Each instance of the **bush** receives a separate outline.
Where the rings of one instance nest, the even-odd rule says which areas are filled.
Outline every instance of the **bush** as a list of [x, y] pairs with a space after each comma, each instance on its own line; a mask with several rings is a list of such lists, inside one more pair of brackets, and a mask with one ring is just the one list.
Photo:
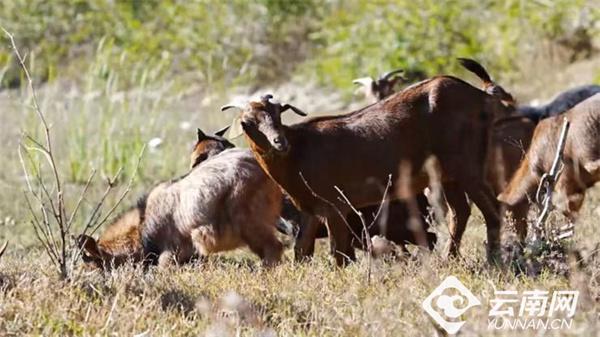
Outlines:
[[[418, 5], [409, 0], [387, 1], [355, 0], [326, 2], [309, 0], [157, 1], [105, 1], [49, 2], [41, 0], [8, 0], [0, 9], [3, 27], [14, 33], [21, 47], [30, 52], [29, 61], [37, 79], [52, 80], [58, 77], [79, 78], [101, 46], [106, 56], [106, 77], [112, 71], [120, 74], [123, 87], [138, 85], [147, 68], [160, 70], [154, 78], [184, 78], [186, 83], [194, 82], [217, 88], [224, 88], [241, 83], [256, 85], [286, 80], [292, 74], [303, 75], [335, 87], [350, 87], [352, 78], [398, 67], [429, 74], [458, 70], [454, 58], [460, 56], [472, 56], [482, 61], [495, 73], [502, 73], [509, 78], [519, 70], [515, 67], [519, 58], [538, 52], [543, 42], [555, 43], [577, 29], [583, 29], [591, 37], [598, 31], [594, 24], [600, 14], [590, 0], [559, 0], [550, 2], [513, 0], [503, 1], [483, 1], [471, 0], [442, 2], [431, 0], [420, 1]], [[0, 75], [2, 86], [15, 86], [20, 83], [19, 72], [9, 50], [0, 50], [0, 65], [11, 63], [4, 76]]]

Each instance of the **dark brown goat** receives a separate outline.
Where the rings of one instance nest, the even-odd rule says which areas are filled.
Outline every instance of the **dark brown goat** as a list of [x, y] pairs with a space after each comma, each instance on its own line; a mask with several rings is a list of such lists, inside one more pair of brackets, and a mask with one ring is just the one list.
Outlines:
[[518, 106], [517, 109], [520, 114], [529, 118], [536, 123], [545, 118], [561, 114], [569, 110], [584, 100], [600, 92], [600, 85], [585, 85], [572, 88], [558, 94], [552, 101], [540, 106]]
[[[496, 194], [501, 193], [507, 186], [509, 180], [516, 171], [524, 157], [525, 152], [529, 147], [535, 126], [535, 123], [526, 117], [517, 116], [513, 116], [498, 120], [494, 124], [492, 131], [492, 136], [490, 149], [488, 153], [486, 172], [487, 179]], [[521, 205], [507, 206], [507, 210], [511, 213], [516, 231], [521, 241], [524, 241], [527, 233], [527, 218], [528, 208]]]
[[[488, 249], [490, 258], [495, 258], [499, 247], [500, 220], [497, 202], [484, 178], [484, 166], [491, 123], [500, 115], [506, 115], [506, 108], [500, 101], [463, 81], [449, 76], [439, 76], [416, 84], [378, 103], [345, 115], [314, 118], [309, 121], [290, 126], [281, 125], [281, 113], [289, 109], [304, 116], [300, 110], [288, 104], [272, 103], [270, 95], [243, 107], [241, 119], [242, 127], [253, 151], [261, 166], [288, 194], [298, 208], [316, 217], [307, 228], [309, 241], [298, 240], [296, 250], [297, 256], [302, 256], [310, 245], [318, 228], [316, 218], [326, 219], [331, 242], [331, 250], [339, 266], [355, 258], [350, 234], [336, 209], [346, 216], [350, 213], [349, 207], [338, 200], [339, 194], [333, 187], [338, 186], [355, 206], [362, 207], [379, 202], [381, 195], [380, 184], [385, 184], [389, 174], [393, 174], [394, 198], [409, 199], [428, 185], [428, 179], [421, 169], [426, 159], [434, 154], [441, 164], [443, 182], [455, 184], [457, 190], [466, 191], [485, 216], [488, 232]], [[410, 179], [397, 180], [400, 163], [410, 168]], [[457, 198], [448, 198], [448, 204], [459, 213], [464, 209], [455, 207]], [[459, 199], [466, 203], [464, 194]], [[374, 178], [378, 183], [369, 183]]]
[[[382, 221], [383, 216], [375, 219], [379, 206], [371, 206], [359, 209], [364, 214], [366, 225], [375, 224], [369, 228], [369, 236], [383, 235], [388, 239], [399, 245], [403, 250], [406, 243], [421, 244], [432, 250], [437, 241], [437, 235], [427, 232], [428, 225], [426, 221], [421, 221], [425, 228], [413, 229], [409, 228], [408, 223], [411, 216], [405, 203], [394, 199], [385, 210], [387, 214], [387, 221]], [[217, 132], [216, 136], [207, 135], [198, 128], [198, 139], [191, 155], [192, 168], [206, 159], [234, 145], [222, 136], [228, 127]], [[286, 221], [280, 220], [276, 228], [281, 232], [290, 235], [294, 234], [294, 229], [287, 226], [286, 222], [291, 223], [297, 230], [302, 231], [302, 220], [303, 216], [299, 210], [294, 207], [289, 198], [284, 197], [281, 217]], [[364, 239], [362, 222], [356, 214], [352, 213], [346, 219], [350, 226], [354, 238]], [[420, 214], [424, 215], [428, 214], [428, 203], [423, 195], [419, 194], [416, 198]], [[325, 225], [321, 225], [316, 238], [324, 238], [328, 236]], [[353, 245], [358, 248], [363, 248], [368, 245], [362, 240], [353, 240]], [[422, 232], [424, 238], [418, 237]]]
[[[510, 178], [516, 171], [524, 156], [524, 152], [528, 149], [535, 126], [535, 122], [517, 113], [507, 117], [503, 117], [495, 121], [492, 128], [492, 135], [486, 161], [486, 177], [496, 194], [501, 193], [506, 187]], [[492, 81], [490, 76], [482, 65], [471, 59], [459, 58], [461, 65], [479, 77], [483, 83], [483, 90], [489, 94], [497, 97], [512, 111], [516, 105], [513, 96], [496, 83]], [[512, 213], [517, 233], [521, 241], [525, 240], [527, 229], [527, 216], [528, 208], [523, 205], [507, 206], [508, 211]], [[466, 225], [464, 218], [458, 226]], [[460, 234], [454, 239], [460, 241]], [[459, 232], [464, 231], [463, 227], [459, 227]]]
[[586, 190], [600, 180], [600, 94], [597, 94], [577, 105], [565, 114], [542, 120], [535, 129], [531, 145], [524, 159], [505, 190], [497, 199], [509, 205], [527, 204], [528, 198], [532, 198], [541, 179], [542, 175], [550, 170], [558, 144], [558, 140], [563, 122], [563, 118], [567, 118], [571, 124], [565, 145], [564, 154], [564, 170], [556, 183], [553, 202], [570, 220], [574, 221], [583, 202]]

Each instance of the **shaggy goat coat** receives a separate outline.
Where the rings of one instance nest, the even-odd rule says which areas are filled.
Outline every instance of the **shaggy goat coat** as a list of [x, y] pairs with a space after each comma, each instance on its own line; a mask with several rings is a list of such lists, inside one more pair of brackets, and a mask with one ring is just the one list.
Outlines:
[[510, 205], [515, 205], [521, 203], [527, 203], [527, 197], [532, 197], [544, 173], [550, 170], [558, 144], [558, 140], [563, 122], [563, 117], [567, 118], [571, 124], [566, 140], [564, 152], [564, 170], [556, 183], [553, 202], [564, 214], [574, 220], [583, 202], [586, 189], [592, 186], [600, 180], [600, 94], [597, 94], [577, 105], [564, 115], [552, 117], [541, 121], [536, 127], [530, 147], [518, 170], [514, 175], [505, 191], [499, 196], [499, 200]]
[[272, 264], [280, 260], [283, 247], [275, 235], [276, 225], [280, 212], [282, 195], [277, 185], [268, 178], [257, 163], [250, 151], [241, 149], [229, 149], [201, 163], [187, 175], [175, 181], [158, 185], [148, 196], [142, 239], [146, 257], [159, 258], [159, 262], [171, 258], [183, 262], [189, 260], [196, 252], [201, 256], [222, 251], [230, 250], [247, 245], [251, 250], [262, 258], [266, 264]]

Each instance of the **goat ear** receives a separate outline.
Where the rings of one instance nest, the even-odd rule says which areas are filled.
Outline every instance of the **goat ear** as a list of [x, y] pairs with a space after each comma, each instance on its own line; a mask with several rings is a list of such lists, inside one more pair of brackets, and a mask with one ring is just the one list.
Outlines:
[[223, 136], [227, 131], [230, 127], [232, 125], [228, 125], [219, 130], [215, 132], [215, 136], [216, 135], [220, 137], [224, 137]]
[[307, 116], [307, 114], [301, 110], [292, 105], [288, 104], [286, 104], [282, 106], [281, 113], [282, 113], [290, 109], [295, 113], [301, 116]]
[[79, 248], [81, 249], [84, 254], [92, 258], [102, 259], [102, 255], [95, 239], [90, 236], [86, 235], [80, 235], [77, 240]]
[[197, 140], [199, 141], [204, 139], [207, 138], [207, 137], [203, 131], [199, 128], [197, 128]]

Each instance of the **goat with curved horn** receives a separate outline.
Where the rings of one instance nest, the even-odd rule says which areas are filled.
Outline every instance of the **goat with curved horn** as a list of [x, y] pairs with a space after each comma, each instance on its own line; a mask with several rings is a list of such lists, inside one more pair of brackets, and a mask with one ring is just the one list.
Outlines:
[[[326, 219], [332, 255], [339, 266], [355, 259], [351, 233], [343, 219], [352, 212], [352, 207], [339, 198], [339, 190], [356, 207], [364, 207], [381, 202], [381, 186], [388, 180], [391, 184], [389, 199], [409, 200], [428, 185], [429, 181], [421, 176], [420, 169], [429, 155], [435, 155], [443, 168], [444, 189], [452, 187], [453, 193], [448, 202], [457, 219], [450, 231], [454, 249], [448, 251], [457, 256], [461, 237], [470, 215], [470, 208], [466, 201], [465, 192], [481, 210], [486, 221], [488, 254], [490, 261], [499, 261], [500, 245], [500, 216], [498, 204], [484, 176], [484, 157], [487, 153], [487, 145], [481, 142], [482, 136], [486, 135], [492, 121], [510, 113], [498, 100], [487, 99], [487, 94], [463, 81], [451, 76], [439, 76], [429, 80], [426, 85], [410, 87], [386, 100], [383, 104], [373, 104], [359, 110], [340, 115], [321, 117], [290, 125], [283, 124], [280, 117], [282, 109], [267, 102], [253, 102], [241, 113], [241, 124], [250, 147], [261, 167], [287, 193], [293, 204], [306, 213], [309, 219], [296, 238], [295, 255], [300, 260], [312, 254], [320, 219]], [[461, 130], [461, 137], [452, 132], [440, 132], [440, 130]], [[407, 173], [398, 174], [401, 163]], [[406, 182], [409, 188], [397, 188]], [[476, 151], [483, 156], [468, 155]], [[421, 111], [430, 111], [425, 117]], [[486, 118], [471, 118], [482, 115]], [[373, 184], [374, 179], [382, 184]]]
[[407, 81], [405, 77], [397, 75], [405, 71], [401, 69], [397, 69], [384, 73], [376, 80], [370, 77], [366, 77], [360, 78], [353, 80], [353, 84], [357, 84], [363, 87], [365, 92], [365, 96], [370, 97], [374, 101], [378, 101], [383, 99], [393, 94], [395, 91], [394, 89], [399, 80]]

